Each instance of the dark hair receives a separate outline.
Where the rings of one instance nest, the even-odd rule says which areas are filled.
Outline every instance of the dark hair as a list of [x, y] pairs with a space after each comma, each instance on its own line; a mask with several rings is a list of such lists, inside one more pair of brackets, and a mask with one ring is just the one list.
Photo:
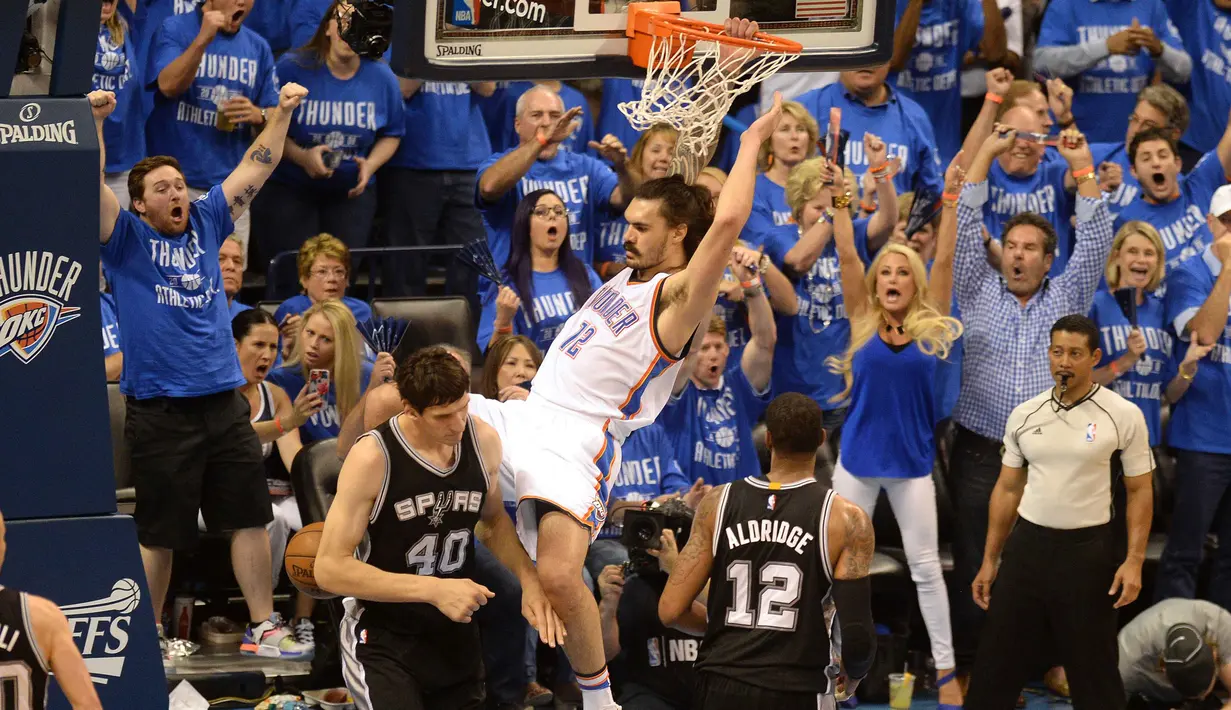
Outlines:
[[1162, 141], [1166, 142], [1174, 156], [1179, 156], [1178, 144], [1173, 134], [1173, 128], [1151, 128], [1137, 133], [1129, 144], [1128, 151], [1130, 159], [1130, 165], [1135, 165], [1136, 156], [1141, 145], [1150, 141]]
[[1058, 237], [1054, 227], [1049, 220], [1037, 214], [1029, 212], [1021, 212], [1013, 216], [1005, 225], [1002, 232], [1002, 240], [1007, 237], [1011, 230], [1022, 225], [1034, 227], [1044, 233], [1043, 251], [1045, 255], [1054, 255], [1058, 241]]
[[147, 174], [161, 167], [168, 166], [175, 168], [183, 177], [183, 171], [180, 164], [176, 158], [166, 155], [158, 155], [145, 158], [136, 163], [131, 169], [127, 179], [127, 185], [130, 198], [130, 211], [139, 215], [134, 204], [138, 200], [144, 200], [144, 180]]
[[273, 325], [276, 329], [279, 325], [273, 316], [261, 308], [253, 308], [243, 311], [234, 316], [231, 322], [233, 338], [237, 341], [242, 341], [249, 333], [253, 327], [263, 324]]
[[1090, 352], [1099, 348], [1099, 330], [1097, 324], [1087, 316], [1078, 314], [1072, 314], [1061, 317], [1051, 326], [1049, 338], [1053, 338], [1057, 332], [1085, 335]]
[[490, 346], [485, 355], [485, 364], [480, 385], [480, 394], [489, 399], [497, 399], [499, 394], [499, 388], [497, 384], [499, 372], [502, 363], [512, 349], [518, 345], [524, 346], [537, 367], [541, 366], [543, 355], [533, 340], [523, 335], [507, 335], [500, 338]]
[[400, 396], [417, 412], [422, 413], [431, 407], [450, 404], [459, 400], [469, 391], [470, 377], [453, 355], [443, 348], [432, 346], [417, 350], [395, 368], [396, 385]]
[[288, 52], [296, 63], [302, 67], [309, 68], [319, 67], [324, 65], [329, 54], [331, 41], [327, 35], [329, 24], [336, 16], [339, 1], [334, 0], [329, 6], [310, 39], [303, 45]]
[[769, 405], [766, 411], [766, 424], [770, 447], [773, 452], [785, 454], [814, 454], [824, 441], [823, 414], [820, 407], [811, 397], [798, 393], [785, 393], [775, 398]]
[[660, 202], [660, 211], [670, 227], [686, 225], [687, 231], [684, 241], [685, 254], [690, 260], [701, 241], [710, 228], [714, 218], [714, 202], [709, 189], [688, 184], [681, 176], [674, 175], [644, 182], [636, 191], [634, 197], [645, 200], [655, 200]]
[[[563, 201], [553, 190], [541, 189], [527, 194], [516, 207], [510, 239], [510, 252], [504, 268], [513, 288], [521, 300], [526, 318], [533, 324], [535, 320], [533, 310], [533, 277], [530, 226], [532, 215], [539, 199], [546, 195], [552, 195]], [[573, 298], [575, 308], [579, 308], [591, 296], [592, 288], [584, 264], [573, 252], [570, 241], [566, 238], [558, 250], [558, 267], [564, 274]], [[566, 218], [566, 237], [569, 229]]]

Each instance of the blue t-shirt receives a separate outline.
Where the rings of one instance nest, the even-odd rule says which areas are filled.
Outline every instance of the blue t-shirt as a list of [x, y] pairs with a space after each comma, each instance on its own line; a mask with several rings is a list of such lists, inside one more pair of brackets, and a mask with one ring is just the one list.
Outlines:
[[[1199, 362], [1195, 377], [1184, 396], [1172, 406], [1168, 444], [1178, 448], [1207, 453], [1231, 454], [1231, 378], [1231, 316], [1210, 353]], [[1189, 259], [1169, 275], [1165, 301], [1167, 322], [1179, 333], [1177, 320], [1189, 320], [1204, 303], [1212, 291], [1221, 266], [1208, 247], [1196, 258]], [[1183, 342], [1175, 344], [1177, 348], [1187, 350], [1189, 338], [1181, 335]]]
[[[774, 354], [772, 386], [775, 393], [797, 392], [812, 397], [824, 411], [838, 409], [846, 405], [830, 400], [845, 388], [842, 378], [831, 371], [825, 363], [826, 357], [843, 354], [849, 344], [850, 325], [846, 314], [836, 247], [831, 240], [809, 271], [793, 283], [800, 304], [797, 314], [777, 317], [778, 337]], [[798, 228], [794, 225], [786, 225], [762, 235], [764, 250], [778, 268], [782, 269], [785, 255], [799, 241]], [[867, 219], [854, 220], [855, 243], [864, 264], [871, 263], [867, 251]]]
[[[976, 51], [984, 30], [984, 17], [980, 0], [933, 0], [923, 5], [912, 52], [906, 67], [887, 82], [917, 102], [928, 115], [934, 128], [941, 162], [947, 165], [960, 148], [962, 143], [961, 122], [953, 119], [961, 115], [961, 73], [963, 60], [967, 52]], [[895, 25], [900, 22], [910, 0], [897, 0]]]
[[1057, 277], [1063, 272], [1075, 244], [1070, 219], [1074, 212], [1074, 200], [1065, 188], [1064, 182], [1068, 167], [1066, 161], [1043, 159], [1032, 176], [1015, 177], [1004, 171], [998, 160], [994, 160], [988, 172], [989, 198], [984, 208], [984, 225], [993, 238], [1002, 241], [1004, 227], [1014, 215], [1024, 212], [1032, 212], [1047, 219], [1057, 232], [1057, 251], [1050, 274]]
[[126, 171], [145, 156], [144, 114], [141, 87], [142, 68], [139, 62], [139, 43], [126, 19], [123, 38], [118, 44], [113, 41], [109, 28], [105, 25], [100, 26], [95, 54], [92, 89], [115, 92], [116, 107], [104, 123], [103, 130], [106, 152], [106, 173], [118, 173]]
[[[353, 157], [367, 157], [377, 139], [385, 137], [400, 137], [404, 134], [403, 102], [396, 77], [384, 62], [363, 58], [354, 77], [345, 80], [337, 79], [324, 63], [314, 67], [310, 57], [294, 53], [282, 56], [276, 67], [281, 81], [298, 83], [310, 91], [295, 110], [287, 135], [305, 150], [322, 144], [342, 154], [343, 160], [328, 178], [314, 179], [292, 160], [281, 160], [272, 176], [272, 180], [323, 193], [343, 194], [356, 186], [360, 168]], [[369, 187], [376, 181], [374, 175], [368, 182]]]
[[[948, 358], [937, 362], [934, 384], [935, 417], [938, 422], [950, 417], [960, 394], [962, 361], [964, 356], [964, 335], [951, 344]], [[951, 296], [949, 316], [961, 321], [961, 315], [955, 294]], [[933, 266], [930, 262], [928, 268], [929, 275]]]
[[[325, 405], [305, 422], [299, 429], [302, 442], [306, 444], [313, 441], [334, 438], [338, 435], [343, 419], [337, 410], [336, 389], [331, 383]], [[283, 388], [293, 400], [306, 384], [303, 366], [285, 365], [271, 371], [267, 377], [268, 381]], [[365, 392], [369, 384], [373, 368], [372, 362], [361, 361], [359, 393]]]
[[296, 48], [304, 46], [311, 40], [321, 21], [333, 3], [333, 0], [289, 0], [293, 3], [287, 23], [287, 30], [290, 41], [290, 46]]
[[[301, 293], [286, 300], [275, 311], [274, 318], [280, 324], [285, 317], [293, 314], [300, 315], [310, 308], [313, 304], [309, 296]], [[372, 313], [370, 308], [366, 302], [352, 297], [343, 296], [340, 300], [351, 312], [358, 324], [371, 320]]]
[[[521, 141], [515, 130], [516, 104], [519, 98], [536, 84], [530, 81], [499, 82], [496, 89], [490, 97], [482, 99], [481, 105], [492, 148], [495, 152], [503, 152], [517, 147]], [[577, 153], [590, 153], [588, 143], [596, 138], [589, 102], [581, 92], [568, 84], [562, 84], [558, 92], [566, 112], [574, 108], [582, 107], [582, 113], [578, 118], [580, 125], [572, 135], [560, 144], [562, 150]], [[625, 144], [626, 148], [631, 152], [633, 144]]]
[[237, 300], [232, 300], [228, 307], [228, 311], [229, 317], [233, 320], [235, 316], [244, 311], [253, 309], [252, 307], [241, 303]]
[[462, 82], [443, 82], [425, 81], [413, 95], [404, 102], [404, 119], [406, 129], [398, 150], [386, 165], [407, 169], [441, 171], [474, 171], [493, 153], [479, 104], [481, 97], [473, 93], [469, 84]]
[[251, 11], [244, 21], [244, 26], [248, 27], [266, 40], [275, 55], [279, 55], [291, 47], [291, 39], [289, 17], [293, 0], [260, 0], [250, 5]]
[[[523, 307], [513, 316], [513, 334], [528, 336], [542, 352], [546, 352], [561, 328], [578, 307], [584, 303], [584, 299], [575, 299], [563, 271], [559, 269], [551, 272], [532, 272], [531, 288], [534, 294], [532, 300], [523, 296]], [[499, 289], [495, 284], [488, 283], [481, 298], [482, 306], [477, 337], [477, 341], [481, 350], [486, 350], [493, 333], [496, 314], [496, 299]], [[586, 265], [586, 273], [593, 293], [602, 283], [592, 268]], [[531, 300], [533, 319], [526, 313], [524, 305]]]
[[[685, 490], [691, 486], [691, 482], [682, 474], [669, 438], [660, 424], [654, 423], [634, 431], [621, 445], [621, 465], [608, 501], [649, 501], [663, 495]], [[604, 526], [598, 538], [619, 538], [623, 527], [611, 524]]]
[[1097, 143], [1090, 146], [1095, 168], [1105, 162], [1115, 163], [1121, 167], [1122, 177], [1122, 184], [1113, 193], [1104, 193], [1106, 197], [1105, 201], [1111, 214], [1115, 217], [1140, 194], [1141, 188], [1140, 184], [1131, 172], [1131, 164], [1128, 158], [1127, 148], [1123, 142], [1117, 143]]
[[756, 235], [767, 232], [778, 226], [794, 224], [793, 212], [786, 200], [786, 188], [772, 181], [764, 172], [756, 176], [754, 191], [752, 210], [740, 237], [746, 241], [756, 239]]
[[632, 127], [618, 107], [620, 103], [640, 101], [644, 80], [636, 79], [606, 78], [602, 80], [602, 93], [595, 134], [600, 137], [610, 134], [615, 135], [630, 152], [642, 134]]
[[220, 243], [235, 230], [226, 197], [220, 186], [216, 186], [189, 206], [189, 228], [177, 238], [163, 235], [129, 211], [121, 211], [109, 241], [101, 246], [101, 254], [124, 326], [125, 355], [120, 386], [122, 393], [140, 399], [159, 397], [198, 397], [238, 388], [245, 383], [234, 344], [218, 258]]
[[[1175, 358], [1175, 340], [1165, 318], [1163, 299], [1154, 294], [1147, 294], [1144, 303], [1137, 306], [1137, 323], [1147, 343], [1146, 351], [1134, 367], [1113, 381], [1109, 388], [1134, 403], [1142, 410], [1148, 426], [1150, 446], [1158, 446], [1161, 440], [1161, 406], [1166, 386], [1175, 375], [1178, 362]], [[1100, 348], [1104, 356], [1098, 366], [1105, 367], [1128, 352], [1127, 341], [1132, 329], [1130, 322], [1119, 306], [1113, 293], [1101, 288], [1095, 295], [1090, 315], [1100, 328]]]
[[250, 130], [242, 124], [230, 132], [216, 129], [217, 105], [232, 96], [243, 96], [259, 107], [277, 106], [279, 88], [272, 53], [267, 42], [245, 26], [232, 36], [219, 32], [206, 49], [195, 77], [185, 92], [174, 98], [165, 97], [157, 88], [158, 75], [188, 48], [199, 32], [201, 24], [201, 11], [169, 17], [159, 30], [151, 48], [146, 83], [155, 93], [154, 108], [145, 128], [150, 155], [172, 155], [179, 159], [187, 185], [202, 189], [221, 183], [239, 164], [252, 140]]
[[845, 164], [858, 179], [868, 170], [868, 157], [864, 154], [862, 140], [865, 132], [871, 132], [886, 142], [888, 158], [898, 157], [902, 168], [893, 181], [898, 194], [925, 190], [938, 195], [943, 192], [943, 171], [931, 122], [923, 108], [916, 102], [889, 87], [889, 98], [885, 103], [875, 106], [867, 106], [838, 82], [806, 93], [796, 99], [819, 121], [827, 123], [830, 108], [837, 107], [842, 110], [842, 127], [850, 132], [845, 152]]
[[1190, 115], [1189, 127], [1183, 138], [1184, 142], [1202, 152], [1213, 151], [1223, 135], [1231, 107], [1231, 12], [1219, 8], [1210, 0], [1166, 0], [1167, 12], [1177, 27], [1185, 48], [1194, 62], [1189, 83], [1183, 87], [1187, 90]]
[[724, 372], [717, 388], [710, 390], [699, 389], [694, 382], [688, 382], [678, 396], [672, 397], [662, 412], [660, 421], [675, 444], [676, 457], [688, 480], [701, 478], [709, 485], [721, 485], [744, 477], [761, 475], [761, 468], [751, 431], [773, 397], [769, 387], [758, 393], [751, 384], [737, 359]]
[[[1114, 142], [1124, 139], [1129, 116], [1136, 106], [1138, 93], [1151, 83], [1157, 63], [1143, 47], [1136, 55], [1110, 55], [1069, 81], [1074, 90], [1072, 111], [1077, 123], [1091, 142]], [[1144, 26], [1150, 27], [1163, 42], [1183, 52], [1183, 45], [1175, 26], [1171, 24], [1162, 0], [1134, 0], [1130, 2], [1093, 2], [1089, 0], [1052, 0], [1043, 17], [1037, 47], [1068, 46], [1102, 41], [1131, 26], [1135, 17]], [[1206, 0], [1188, 0], [1195, 4]]]
[[[714, 313], [723, 317], [727, 333], [727, 342], [730, 350], [729, 359], [734, 362], [738, 362], [742, 356], [744, 349], [751, 338], [751, 334], [748, 324], [747, 309], [744, 303], [730, 301], [720, 293], [714, 307]], [[724, 279], [733, 279], [728, 268]]]
[[1142, 194], [1121, 210], [1114, 223], [1117, 232], [1124, 223], [1133, 220], [1147, 221], [1158, 230], [1166, 250], [1166, 265], [1168, 274], [1180, 264], [1198, 254], [1214, 241], [1206, 220], [1213, 193], [1226, 182], [1223, 167], [1215, 151], [1204, 156], [1189, 174], [1178, 176], [1180, 194], [1178, 198], [1164, 204], [1154, 204], [1145, 200]]
[[517, 205], [526, 194], [541, 189], [552, 189], [568, 209], [570, 240], [573, 251], [586, 265], [594, 262], [595, 246], [590, 236], [600, 234], [600, 225], [611, 218], [610, 197], [618, 185], [618, 178], [612, 169], [601, 161], [590, 156], [560, 150], [551, 160], [537, 160], [519, 182], [500, 199], [491, 203], [484, 201], [477, 187], [483, 173], [511, 150], [490, 156], [479, 168], [475, 196], [476, 204], [483, 214], [489, 244], [496, 264], [507, 263], [510, 245], [510, 234]]
[[106, 292], [100, 292], [100, 298], [102, 325], [103, 349], [105, 357], [122, 352], [120, 333], [117, 311], [113, 295]]
[[914, 341], [899, 349], [891, 347], [875, 332], [867, 343], [855, 353], [852, 364], [853, 376], [850, 402], [842, 432], [840, 463], [853, 476], [875, 478], [916, 478], [932, 474], [935, 456], [935, 431], [938, 420], [935, 409], [933, 383], [939, 358], [924, 354]]

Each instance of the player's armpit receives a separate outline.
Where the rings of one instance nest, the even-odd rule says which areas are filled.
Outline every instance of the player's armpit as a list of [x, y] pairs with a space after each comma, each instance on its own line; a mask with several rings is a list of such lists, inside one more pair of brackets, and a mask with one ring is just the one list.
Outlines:
[[479, 419], [472, 417], [471, 422], [475, 429], [475, 433], [477, 438], [483, 463], [489, 477], [493, 482], [493, 489], [499, 491], [499, 470], [503, 455], [503, 445], [498, 433], [487, 423]]
[[[709, 580], [713, 559], [712, 543], [718, 504], [726, 485], [714, 488], [704, 497], [697, 510], [687, 544], [679, 554], [659, 601], [659, 615], [663, 625], [674, 626], [685, 617], [692, 607], [693, 602]], [[680, 629], [694, 634], [699, 631], [694, 628]]]
[[101, 710], [101, 704], [83, 659], [73, 640], [71, 629], [65, 616], [54, 603], [43, 598], [27, 594], [28, 606], [35, 639], [58, 683], [74, 710]]
[[831, 542], [840, 545], [840, 549], [835, 566], [835, 579], [853, 580], [868, 576], [875, 546], [875, 539], [872, 524], [866, 513], [858, 506], [839, 497], [835, 497], [835, 515], [830, 516], [829, 529]]

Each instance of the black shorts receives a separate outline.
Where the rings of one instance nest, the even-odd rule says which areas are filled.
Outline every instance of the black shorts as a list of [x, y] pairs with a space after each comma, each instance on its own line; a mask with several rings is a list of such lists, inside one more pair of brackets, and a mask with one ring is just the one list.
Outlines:
[[795, 692], [779, 691], [750, 684], [711, 672], [699, 671], [697, 676], [693, 707], [708, 710], [747, 710], [751, 708], [763, 708], [775, 710], [833, 710], [837, 707], [833, 696], [811, 692]]
[[358, 710], [383, 710], [388, 707], [403, 710], [481, 710], [485, 705], [486, 694], [482, 653], [477, 624], [458, 624], [446, 634], [420, 635], [391, 631], [369, 615], [348, 611], [341, 622], [340, 637], [343, 677]]
[[131, 464], [136, 497], [135, 519], [140, 545], [178, 550], [193, 548], [198, 540], [197, 514], [199, 510], [210, 532], [224, 532], [263, 527], [273, 519], [260, 442], [250, 422], [250, 407], [245, 397], [236, 390], [199, 397], [175, 398], [127, 399], [125, 434], [131, 450]]

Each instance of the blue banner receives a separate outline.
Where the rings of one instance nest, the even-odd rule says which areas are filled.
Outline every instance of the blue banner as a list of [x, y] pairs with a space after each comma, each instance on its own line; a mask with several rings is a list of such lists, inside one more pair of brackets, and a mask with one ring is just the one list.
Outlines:
[[[65, 614], [104, 708], [166, 708], [168, 693], [157, 636], [132, 518], [114, 515], [88, 518], [10, 522], [7, 526], [7, 554], [0, 575], [0, 584], [45, 597], [56, 603]], [[71, 710], [67, 701], [53, 681], [49, 705], [50, 710]]]
[[101, 344], [101, 323], [98, 286], [99, 157], [93, 119], [85, 98], [24, 97], [0, 100], [0, 174], [5, 176], [5, 194], [0, 203], [0, 373], [6, 405], [0, 409], [0, 429], [12, 443], [0, 481], [0, 499], [7, 520], [115, 513], [115, 488]]

